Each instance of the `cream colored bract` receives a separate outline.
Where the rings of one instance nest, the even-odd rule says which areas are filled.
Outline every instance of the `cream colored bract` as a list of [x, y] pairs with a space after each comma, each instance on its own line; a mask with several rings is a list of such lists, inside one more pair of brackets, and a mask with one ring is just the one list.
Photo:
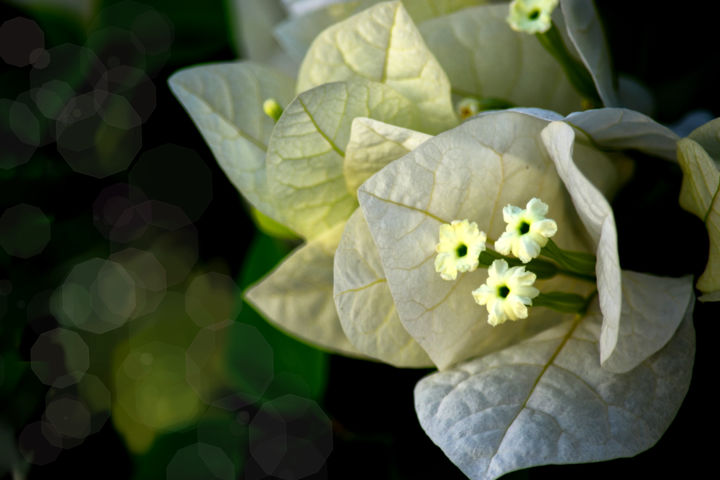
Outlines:
[[[614, 157], [604, 151], [630, 148], [666, 158], [674, 157], [677, 137], [642, 114], [622, 109], [602, 109], [565, 115], [580, 108], [580, 99], [556, 63], [531, 36], [511, 31], [505, 21], [508, 6], [473, 1], [346, 2], [278, 23], [278, 12], [259, 1], [237, 0], [243, 12], [255, 12], [243, 18], [250, 61], [193, 67], [174, 74], [169, 84], [199, 128], [226, 174], [253, 207], [296, 232], [305, 242], [245, 295], [277, 327], [329, 351], [373, 359], [404, 367], [437, 367], [442, 371], [425, 378], [416, 389], [416, 411], [427, 433], [467, 475], [474, 479], [494, 478], [513, 469], [541, 464], [599, 460], [635, 454], [656, 441], [674, 415], [687, 388], [694, 347], [692, 325], [683, 321], [693, 297], [690, 279], [667, 279], [620, 269], [614, 218], [608, 198], [621, 184]], [[504, 304], [493, 298], [494, 327], [470, 294], [488, 280], [488, 271], [457, 260], [440, 260], [442, 273], [457, 280], [444, 281], [435, 269], [439, 227], [456, 219], [469, 219], [479, 225], [466, 247], [479, 249], [480, 229], [494, 243], [504, 233], [503, 205], [526, 205], [534, 196], [549, 204], [559, 231], [554, 237], [563, 248], [597, 255], [597, 285], [557, 275], [528, 285], [529, 275], [498, 264], [493, 271], [517, 297]], [[605, 105], [618, 103], [599, 24], [589, 0], [561, 0], [561, 14], [575, 52], [589, 69]], [[534, 292], [530, 288], [596, 297], [587, 315], [563, 314], [536, 305], [527, 320], [501, 323], [501, 316], [522, 318]], [[558, 111], [531, 109], [480, 113], [461, 124], [452, 106], [466, 96]], [[283, 110], [277, 121], [264, 113], [264, 102], [272, 97]], [[543, 236], [551, 236], [548, 224], [534, 217]], [[289, 56], [279, 47], [293, 45]]]
[[[642, 119], [631, 112], [596, 110], [563, 118], [549, 112], [519, 111], [487, 112], [429, 140], [377, 173], [361, 186], [357, 197], [375, 243], [400, 322], [442, 371], [425, 379], [416, 392], [416, 406], [423, 426], [436, 443], [473, 479], [495, 478], [510, 470], [553, 461], [590, 461], [635, 454], [653, 444], [668, 425], [684, 394], [650, 396], [652, 414], [639, 405], [623, 405], [622, 417], [656, 418], [648, 431], [643, 422], [621, 422], [610, 430], [594, 432], [598, 421], [615, 405], [615, 397], [604, 393], [602, 385], [613, 384], [614, 391], [631, 393], [639, 382], [659, 381], [661, 391], [687, 387], [691, 373], [693, 333], [687, 322], [679, 337], [675, 332], [689, 313], [693, 298], [690, 278], [669, 279], [620, 270], [613, 212], [604, 193], [617, 189], [607, 173], [614, 171], [614, 160], [589, 145], [614, 144]], [[476, 293], [493, 305], [486, 315], [468, 293], [488, 281], [489, 271], [480, 268], [447, 282], [439, 278], [424, 245], [433, 244], [438, 227], [450, 218], [472, 218], [491, 240], [507, 229], [501, 213], [504, 205], [524, 205], [535, 196], [551, 206], [558, 229], [554, 240], [565, 248], [593, 253], [597, 258], [597, 285], [558, 275], [532, 284], [542, 292], [565, 292], [591, 299], [594, 288], [599, 291], [586, 314], [562, 313], [535, 305], [525, 321], [499, 323], [501, 316], [521, 318], [528, 303], [520, 299], [505, 306], [497, 279]], [[666, 129], [646, 119], [642, 122], [645, 135], [674, 138]], [[646, 143], [641, 135], [635, 147], [656, 154], [663, 151], [663, 142]], [[556, 437], [558, 423], [584, 441], [575, 443]], [[549, 457], [528, 446], [542, 440], [560, 454]], [[654, 363], [672, 362], [671, 370], [653, 373]], [[664, 347], [674, 336], [689, 349]], [[335, 281], [350, 273], [337, 268], [344, 260], [336, 258]], [[542, 418], [535, 419], [531, 414], [546, 405]], [[619, 118], [617, 126], [606, 123], [604, 118]], [[577, 133], [573, 125], [582, 123], [584, 133]], [[623, 447], [606, 449], [608, 440]], [[499, 422], [488, 428], [489, 417]]]
[[678, 143], [678, 159], [684, 175], [679, 201], [681, 206], [703, 220], [708, 230], [710, 245], [706, 269], [697, 281], [697, 288], [704, 294], [700, 297], [700, 301], [720, 301], [720, 201], [717, 194], [720, 189], [720, 171], [718, 166], [720, 161], [720, 119], [715, 119], [692, 132], [689, 136]]

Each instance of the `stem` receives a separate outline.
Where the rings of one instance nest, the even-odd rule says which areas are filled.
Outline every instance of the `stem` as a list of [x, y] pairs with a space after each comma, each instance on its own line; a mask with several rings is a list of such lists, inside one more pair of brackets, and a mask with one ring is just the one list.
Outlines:
[[[547, 256], [555, 262], [535, 258], [525, 265], [519, 259], [505, 256], [491, 249], [485, 249], [478, 258], [480, 267], [488, 268], [494, 260], [502, 259], [506, 261], [510, 267], [519, 266], [525, 266], [527, 270], [535, 274], [538, 279], [547, 279], [559, 274], [589, 282], [594, 284], [597, 280], [594, 274], [594, 256], [589, 256], [593, 258], [592, 269], [592, 274], [585, 272], [574, 270], [558, 261], [555, 258]], [[575, 252], [570, 252], [580, 255], [589, 255], [583, 253]], [[560, 249], [553, 243], [554, 248]]]
[[558, 269], [558, 274], [564, 275], [569, 277], [574, 278], [592, 283], [596, 283], [597, 279], [595, 275], [589, 275], [567, 270], [562, 269]]
[[557, 246], [552, 239], [548, 239], [547, 243], [541, 250], [541, 256], [548, 258], [557, 263], [561, 272], [575, 277], [595, 280], [596, 257], [594, 255], [582, 252], [566, 251]]
[[566, 313], [575, 313], [581, 316], [585, 314], [590, 304], [597, 294], [597, 288], [592, 293], [585, 297], [578, 294], [574, 294], [562, 292], [553, 292], [541, 293], [532, 300], [532, 306], [540, 306]]
[[543, 33], [536, 34], [536, 37], [542, 46], [558, 61], [569, 80], [573, 86], [586, 100], [590, 102], [592, 107], [598, 107], [602, 106], [602, 102], [596, 89], [593, 79], [583, 64], [578, 61], [571, 55], [554, 23], [550, 29]]
[[499, 110], [512, 108], [516, 107], [516, 105], [506, 100], [498, 98], [488, 97], [477, 99], [479, 103], [479, 111], [495, 110]]

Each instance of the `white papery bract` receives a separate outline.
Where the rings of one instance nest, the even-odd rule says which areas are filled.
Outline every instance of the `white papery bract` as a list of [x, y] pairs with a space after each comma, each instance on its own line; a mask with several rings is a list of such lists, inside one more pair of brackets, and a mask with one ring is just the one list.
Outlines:
[[450, 224], [442, 224], [439, 228], [439, 242], [436, 247], [438, 254], [435, 260], [435, 269], [444, 280], [456, 280], [458, 272], [467, 272], [474, 271], [479, 266], [479, 254], [485, 250], [486, 234], [478, 229], [477, 223], [466, 220], [453, 220]]
[[495, 260], [488, 269], [487, 282], [472, 292], [475, 301], [480, 305], [486, 305], [488, 312], [488, 324], [495, 326], [505, 322], [509, 319], [514, 321], [528, 317], [528, 306], [532, 305], [532, 299], [539, 295], [539, 290], [533, 286], [537, 276], [533, 273], [526, 271], [524, 266], [509, 267], [508, 263], [504, 260]]
[[559, 0], [514, 0], [510, 6], [509, 13], [507, 20], [511, 28], [516, 31], [532, 34], [546, 32], [552, 25], [552, 20], [551, 16], [554, 9], [558, 6]]
[[511, 253], [526, 264], [539, 255], [541, 248], [547, 244], [548, 239], [557, 233], [557, 225], [554, 220], [545, 218], [549, 206], [537, 198], [533, 198], [526, 204], [526, 209], [522, 209], [516, 206], [508, 205], [503, 209], [503, 217], [507, 225], [506, 230], [495, 243], [495, 248], [500, 254], [507, 255]]

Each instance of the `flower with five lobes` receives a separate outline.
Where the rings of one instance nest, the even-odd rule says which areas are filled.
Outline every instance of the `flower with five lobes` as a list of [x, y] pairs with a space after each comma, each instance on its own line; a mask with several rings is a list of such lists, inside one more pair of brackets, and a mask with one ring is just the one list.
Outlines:
[[439, 242], [436, 247], [437, 256], [435, 260], [435, 269], [444, 280], [455, 280], [458, 272], [467, 272], [474, 271], [479, 265], [479, 255], [485, 250], [486, 234], [478, 230], [477, 223], [466, 220], [455, 220], [448, 224], [441, 225], [439, 229]]
[[508, 205], [503, 208], [503, 217], [507, 225], [506, 230], [495, 243], [495, 248], [500, 254], [507, 255], [511, 253], [524, 263], [528, 263], [534, 258], [538, 257], [542, 248], [547, 244], [549, 238], [557, 234], [557, 225], [555, 220], [544, 218], [548, 211], [548, 205], [536, 198], [532, 198], [526, 205], [526, 209], [522, 209], [516, 206]]
[[543, 33], [550, 29], [552, 22], [551, 14], [558, 5], [559, 0], [514, 0], [510, 5], [509, 13], [507, 20], [510, 26], [513, 30], [532, 34], [539, 33]]
[[536, 279], [536, 274], [526, 271], [524, 266], [509, 267], [505, 260], [495, 260], [488, 269], [487, 282], [471, 293], [478, 304], [487, 306], [488, 314], [488, 323], [493, 326], [504, 323], [507, 319], [515, 321], [529, 317], [527, 306], [532, 305], [532, 300], [541, 292], [533, 286]]

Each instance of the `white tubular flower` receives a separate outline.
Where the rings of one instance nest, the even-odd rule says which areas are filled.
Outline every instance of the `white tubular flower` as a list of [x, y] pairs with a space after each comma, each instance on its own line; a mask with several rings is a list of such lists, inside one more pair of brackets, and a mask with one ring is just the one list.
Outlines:
[[486, 234], [478, 229], [477, 223], [466, 220], [455, 220], [450, 224], [442, 224], [439, 229], [439, 242], [436, 247], [437, 256], [435, 260], [435, 269], [444, 280], [455, 280], [458, 272], [468, 272], [477, 269], [479, 262], [478, 258], [481, 252], [485, 250]]
[[478, 305], [486, 305], [488, 313], [488, 323], [493, 326], [501, 324], [509, 319], [514, 321], [528, 317], [528, 306], [532, 305], [532, 299], [539, 295], [539, 290], [533, 286], [537, 276], [533, 273], [525, 271], [525, 266], [518, 266], [510, 268], [505, 260], [495, 260], [488, 269], [487, 282], [471, 293]]
[[559, 0], [514, 0], [510, 5], [507, 20], [511, 28], [516, 31], [532, 34], [543, 33], [550, 29], [552, 25], [552, 12], [557, 7]]
[[549, 206], [537, 198], [532, 198], [527, 204], [524, 210], [516, 206], [508, 205], [503, 208], [503, 217], [507, 225], [506, 230], [495, 243], [495, 248], [500, 254], [507, 255], [511, 253], [523, 262], [527, 263], [538, 256], [542, 247], [546, 245], [549, 238], [557, 233], [557, 225], [554, 220], [545, 218]]

